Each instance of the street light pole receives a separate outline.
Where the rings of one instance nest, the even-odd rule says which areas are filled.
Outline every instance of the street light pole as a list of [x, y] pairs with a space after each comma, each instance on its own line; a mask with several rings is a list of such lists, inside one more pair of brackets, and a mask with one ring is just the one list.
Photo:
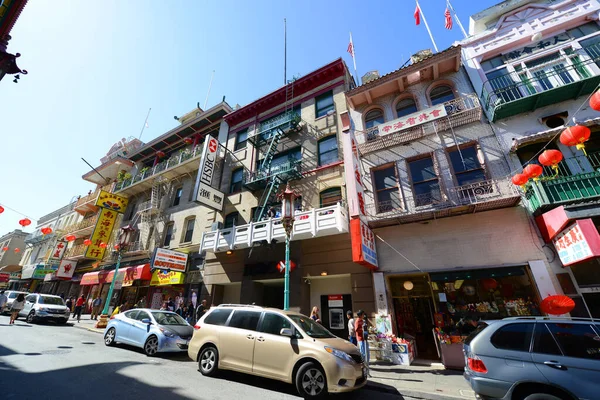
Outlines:
[[284, 290], [284, 310], [287, 311], [289, 310], [289, 297], [290, 287], [289, 289], [290, 279], [290, 236], [286, 233], [286, 239], [285, 246], [286, 244], [285, 255], [285, 267]]
[[118, 273], [120, 266], [122, 255], [121, 256], [121, 251], [119, 248], [116, 266], [114, 272], [113, 278], [111, 282], [107, 296], [102, 313], [102, 316], [108, 316], [109, 309], [114, 289], [115, 283], [118, 278]]
[[289, 300], [290, 294], [290, 241], [293, 230], [294, 219], [294, 207], [295, 199], [297, 196], [295, 192], [291, 190], [288, 183], [284, 191], [279, 196], [282, 200], [282, 224], [286, 232], [285, 253], [285, 267], [284, 290], [284, 310], [289, 310], [290, 302]]

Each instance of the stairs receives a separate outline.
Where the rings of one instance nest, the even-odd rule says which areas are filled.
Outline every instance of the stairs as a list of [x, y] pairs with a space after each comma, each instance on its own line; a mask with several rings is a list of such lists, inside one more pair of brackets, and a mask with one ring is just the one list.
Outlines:
[[151, 192], [150, 200], [140, 204], [138, 211], [132, 225], [138, 220], [140, 221], [140, 241], [146, 244], [146, 249], [151, 250], [160, 243], [160, 236], [158, 233], [158, 223], [164, 220], [164, 214], [162, 211], [161, 202], [168, 193], [172, 186], [170, 181], [161, 176], [154, 180]]

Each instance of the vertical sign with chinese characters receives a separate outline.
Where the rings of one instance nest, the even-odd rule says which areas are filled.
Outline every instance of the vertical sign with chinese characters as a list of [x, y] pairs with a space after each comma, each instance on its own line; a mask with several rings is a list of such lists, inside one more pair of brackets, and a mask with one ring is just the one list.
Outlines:
[[91, 237], [92, 242], [88, 247], [85, 256], [92, 259], [102, 260], [105, 254], [106, 248], [99, 247], [102, 242], [107, 244], [111, 236], [117, 216], [116, 212], [106, 208], [102, 208], [99, 215], [96, 225]]
[[576, 221], [565, 229], [552, 240], [560, 259], [564, 266], [567, 266], [584, 261], [591, 258], [600, 256], [600, 235], [591, 219], [585, 219]]
[[208, 135], [205, 140], [204, 147], [200, 161], [200, 165], [194, 191], [194, 198], [196, 202], [200, 203], [219, 211], [223, 209], [224, 200], [225, 194], [212, 187], [213, 178], [215, 173], [218, 157], [219, 145], [218, 140]]
[[96, 201], [95, 205], [103, 208], [118, 212], [119, 213], [124, 213], [127, 207], [128, 203], [128, 198], [114, 194], [101, 190]]
[[68, 242], [67, 241], [59, 240], [55, 245], [48, 259], [49, 264], [50, 263], [56, 263], [60, 262], [63, 257], [64, 254], [67, 247]]

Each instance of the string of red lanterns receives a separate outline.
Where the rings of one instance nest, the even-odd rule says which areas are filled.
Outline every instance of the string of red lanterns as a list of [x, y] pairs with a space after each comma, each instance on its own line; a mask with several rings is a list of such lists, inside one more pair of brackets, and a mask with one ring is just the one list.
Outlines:
[[71, 234], [72, 235], [68, 235], [64, 238], [69, 242], [73, 242], [72, 241], [76, 240], [76, 236]]
[[53, 232], [52, 228], [48, 227], [43, 227], [45, 228], [41, 228], [40, 230], [43, 235], [47, 235]]
[[92, 244], [92, 241], [89, 239], [85, 239], [83, 243], [86, 246], [88, 246]]

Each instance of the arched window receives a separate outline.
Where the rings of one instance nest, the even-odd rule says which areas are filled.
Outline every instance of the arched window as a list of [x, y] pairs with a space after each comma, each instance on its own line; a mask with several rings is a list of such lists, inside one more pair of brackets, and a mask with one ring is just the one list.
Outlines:
[[385, 122], [382, 110], [378, 109], [375, 109], [368, 112], [365, 117], [365, 126], [367, 129], [383, 123]]
[[225, 217], [224, 224], [224, 228], [231, 228], [240, 224], [238, 222], [239, 218], [239, 212], [232, 212]]
[[399, 101], [396, 106], [396, 111], [398, 119], [399, 118], [408, 115], [417, 111], [417, 107], [415, 102], [412, 98], [408, 98]]
[[454, 92], [450, 86], [446, 85], [440, 85], [431, 90], [429, 97], [432, 105], [435, 105], [449, 101], [455, 98]]

